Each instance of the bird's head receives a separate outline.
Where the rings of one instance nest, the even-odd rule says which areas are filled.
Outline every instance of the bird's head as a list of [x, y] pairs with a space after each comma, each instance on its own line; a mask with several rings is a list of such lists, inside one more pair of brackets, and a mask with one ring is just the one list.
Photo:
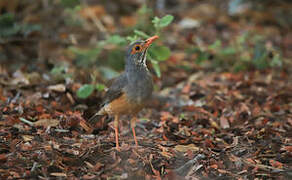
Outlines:
[[146, 66], [146, 56], [147, 50], [154, 41], [159, 38], [157, 35], [155, 35], [143, 41], [144, 40], [139, 40], [131, 44], [128, 49], [126, 56], [126, 67], [129, 66], [133, 65], [140, 66]]

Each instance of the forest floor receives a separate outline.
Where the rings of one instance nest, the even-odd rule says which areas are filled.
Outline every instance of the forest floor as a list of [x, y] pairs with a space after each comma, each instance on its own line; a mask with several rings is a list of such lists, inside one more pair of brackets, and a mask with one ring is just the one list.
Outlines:
[[[231, 16], [216, 8], [218, 4], [196, 1], [192, 2], [184, 1], [169, 5], [163, 14], [172, 14], [176, 19], [162, 34], [160, 43], [170, 48], [172, 52], [167, 61], [160, 62], [161, 79], [154, 75], [155, 91], [146, 108], [139, 115], [136, 130], [139, 146], [135, 147], [127, 116], [123, 117], [120, 136], [121, 152], [116, 152], [112, 117], [103, 117], [94, 125], [87, 123], [88, 119], [96, 112], [104, 94], [104, 90], [96, 90], [86, 99], [76, 96], [78, 90], [82, 85], [97, 82], [104, 84], [113, 74], [121, 72], [122, 67], [113, 67], [102, 61], [105, 73], [101, 73], [100, 66], [90, 62], [88, 66], [78, 66], [78, 55], [72, 55], [72, 46], [90, 49], [95, 42], [116, 33], [122, 34], [127, 32], [121, 30], [135, 25], [138, 20], [136, 11], [141, 4], [129, 0], [128, 8], [119, 7], [120, 1], [95, 5], [88, 5], [84, 8], [91, 8], [97, 17], [102, 17], [102, 27], [84, 13], [74, 14], [72, 9], [65, 8], [56, 3], [50, 4], [42, 3], [28, 4], [16, 3], [10, 10], [17, 14], [16, 19], [17, 23], [39, 24], [42, 30], [35, 26], [22, 27], [16, 35], [0, 39], [0, 179], [257, 179], [292, 179], [292, 62], [292, 35], [289, 26], [272, 14], [279, 9], [285, 11], [291, 7], [290, 3], [267, 7], [266, 13], [249, 10], [239, 16]], [[116, 57], [111, 46], [106, 46], [99, 58], [105, 61]], [[84, 17], [83, 26], [68, 25], [65, 19], [71, 22], [77, 16]], [[249, 62], [241, 61], [246, 56]], [[6, 6], [0, 3], [0, 10]], [[149, 71], [154, 72], [152, 64]], [[92, 58], [91, 54], [84, 58]], [[263, 56], [265, 61], [257, 57]], [[204, 63], [199, 61], [205, 58]]]

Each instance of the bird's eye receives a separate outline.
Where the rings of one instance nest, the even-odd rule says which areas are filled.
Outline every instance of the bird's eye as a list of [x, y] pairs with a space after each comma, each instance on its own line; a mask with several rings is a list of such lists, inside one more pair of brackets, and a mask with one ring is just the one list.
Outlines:
[[142, 48], [140, 47], [142, 46], [138, 45], [136, 47], [135, 45], [135, 50], [138, 51]]
[[141, 52], [143, 49], [141, 45], [139, 44], [135, 45], [132, 49], [131, 54], [135, 54]]

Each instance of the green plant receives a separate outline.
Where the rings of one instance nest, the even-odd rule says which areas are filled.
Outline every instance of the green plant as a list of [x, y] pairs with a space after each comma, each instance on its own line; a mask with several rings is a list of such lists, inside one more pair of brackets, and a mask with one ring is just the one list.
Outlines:
[[71, 78], [72, 76], [72, 74], [68, 73], [68, 68], [66, 66], [62, 65], [56, 65], [50, 72], [50, 73], [55, 80], [58, 81], [63, 81], [67, 78]]
[[95, 88], [95, 86], [91, 84], [85, 84], [81, 86], [77, 91], [77, 97], [84, 99], [90, 96], [94, 90]]
[[252, 68], [261, 69], [265, 69], [271, 67], [280, 67], [282, 64], [281, 53], [274, 50], [269, 49], [265, 46], [264, 37], [256, 34], [245, 33], [231, 40], [227, 46], [223, 46], [221, 40], [217, 40], [212, 44], [208, 46], [204, 47], [195, 47], [191, 48], [186, 52], [191, 53], [196, 53], [198, 57], [194, 60], [197, 64], [201, 64], [207, 61], [211, 63], [212, 67], [217, 69], [238, 71], [245, 70]]
[[6, 13], [1, 15], [0, 16], [0, 40], [1, 42], [1, 38], [8, 38], [12, 36], [19, 35], [26, 36], [30, 33], [34, 31], [39, 31], [41, 30], [41, 26], [37, 24], [32, 24], [20, 23], [16, 22], [15, 17], [15, 15], [11, 13]]
[[[160, 46], [154, 43], [149, 49], [148, 52], [147, 56], [148, 58], [151, 62], [155, 72], [158, 77], [161, 77], [160, 67], [159, 66], [159, 62], [167, 60], [170, 57], [171, 53], [170, 49], [168, 47], [160, 45]], [[116, 35], [112, 36], [110, 36], [107, 42], [110, 43], [118, 45], [125, 45], [127, 41], [133, 42], [141, 38], [145, 39], [150, 37], [150, 35], [149, 35], [142, 30], [134, 29], [134, 33], [131, 37], [131, 35], [124, 37]], [[162, 18], [155, 17], [152, 21], [153, 29], [152, 27], [154, 34], [155, 34], [159, 35], [164, 27], [166, 27], [173, 21], [174, 17], [170, 15], [167, 15]]]
[[166, 27], [173, 21], [174, 17], [171, 15], [167, 15], [162, 18], [154, 17], [154, 20], [153, 18], [152, 22], [155, 28], [156, 34], [159, 34], [162, 28]]
[[[124, 51], [123, 53], [124, 46], [140, 38], [149, 38], [150, 36], [141, 30], [134, 29], [134, 35], [125, 37], [118, 35], [114, 35], [110, 36], [105, 40], [98, 43], [96, 47], [88, 50], [84, 50], [79, 48], [74, 47], [70, 47], [69, 50], [74, 54], [77, 61], [76, 65], [83, 66], [88, 66], [94, 63], [100, 57], [100, 53], [104, 46], [109, 45], [113, 45], [116, 47], [113, 49], [111, 49], [111, 53], [108, 54], [108, 62], [111, 62], [117, 66], [118, 62], [123, 62], [123, 57]], [[164, 61], [168, 59], [171, 53], [169, 47], [153, 44], [149, 49], [147, 57], [151, 62], [154, 70], [157, 76], [160, 77], [161, 75], [159, 64], [159, 62]], [[152, 22], [153, 24], [155, 34], [160, 34], [161, 30], [172, 22], [174, 16], [168, 15], [161, 18], [155, 17]], [[90, 84], [84, 84], [77, 92], [77, 96], [80, 98], [86, 98], [91, 95], [94, 90], [97, 86]], [[106, 77], [111, 78], [116, 75], [113, 70], [103, 66], [100, 66], [99, 69], [102, 74]], [[104, 89], [99, 86], [98, 90]]]
[[92, 75], [91, 77], [92, 79], [92, 84], [84, 84], [77, 90], [76, 94], [78, 98], [85, 99], [91, 95], [94, 91], [94, 90], [101, 91], [102, 91], [107, 87], [103, 84], [97, 83], [95, 78], [96, 77]]

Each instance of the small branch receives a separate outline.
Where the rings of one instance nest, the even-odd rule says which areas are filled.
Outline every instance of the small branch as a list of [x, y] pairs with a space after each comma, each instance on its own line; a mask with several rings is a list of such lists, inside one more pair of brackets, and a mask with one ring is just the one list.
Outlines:
[[281, 172], [285, 171], [283, 169], [275, 168], [274, 167], [261, 164], [253, 164], [245, 160], [241, 159], [244, 163], [250, 166], [252, 166], [260, 169], [265, 171], [269, 171], [273, 170], [275, 172]]
[[[106, 28], [104, 26], [101, 22], [95, 15], [92, 11], [88, 11], [88, 14], [91, 20], [92, 20], [94, 24], [100, 32], [104, 33], [105, 37], [108, 37], [109, 35]], [[87, 9], [88, 7], [88, 6], [86, 2], [84, 2], [83, 4]]]
[[31, 126], [34, 126], [34, 123], [27, 120], [21, 117], [20, 116], [19, 120]]

